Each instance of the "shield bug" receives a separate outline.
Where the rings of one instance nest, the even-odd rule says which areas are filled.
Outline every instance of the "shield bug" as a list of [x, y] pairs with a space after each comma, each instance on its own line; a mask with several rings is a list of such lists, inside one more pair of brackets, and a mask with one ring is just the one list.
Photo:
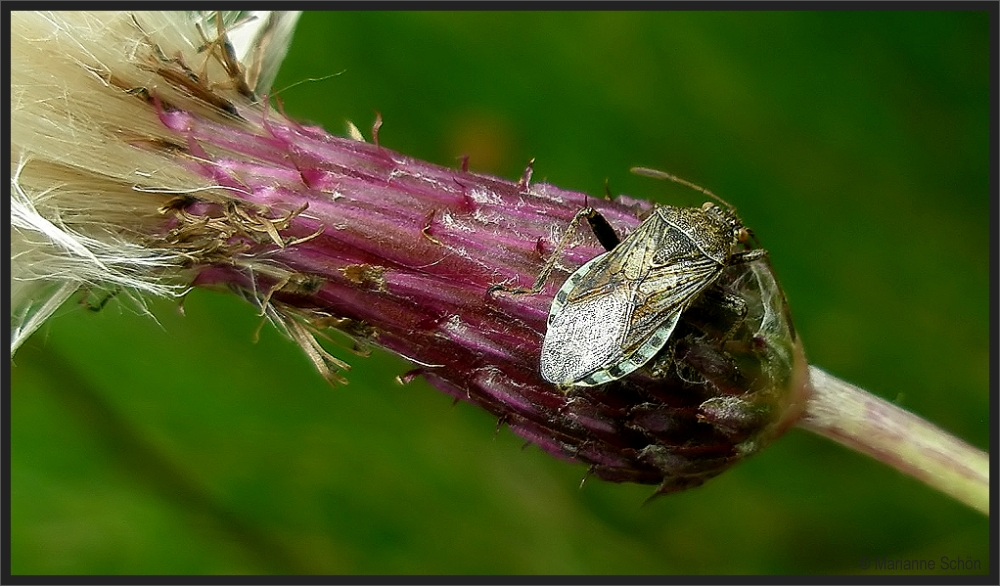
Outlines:
[[[766, 255], [763, 249], [736, 250], [750, 240], [750, 234], [730, 205], [707, 190], [665, 173], [646, 169], [632, 169], [637, 173], [671, 180], [687, 185], [715, 198], [726, 207], [709, 202], [698, 208], [659, 206], [632, 232], [619, 242], [599, 227], [608, 223], [590, 207], [578, 213], [567, 232], [571, 231], [582, 216], [587, 219], [608, 251], [590, 260], [574, 272], [557, 292], [550, 308], [539, 367], [543, 378], [564, 388], [597, 386], [622, 378], [649, 362], [666, 344], [685, 310], [731, 265], [755, 260]], [[533, 289], [538, 288], [567, 239], [565, 235]]]

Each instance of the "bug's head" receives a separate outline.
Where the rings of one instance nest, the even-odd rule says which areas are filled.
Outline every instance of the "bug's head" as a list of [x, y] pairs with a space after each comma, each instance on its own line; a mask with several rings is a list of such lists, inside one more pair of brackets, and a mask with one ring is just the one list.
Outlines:
[[733, 240], [734, 244], [738, 244], [749, 245], [751, 241], [755, 241], [755, 238], [750, 229], [743, 225], [742, 220], [736, 215], [735, 210], [732, 206], [722, 207], [712, 202], [706, 202], [700, 207], [704, 212], [716, 218], [723, 224], [729, 227], [732, 231]]

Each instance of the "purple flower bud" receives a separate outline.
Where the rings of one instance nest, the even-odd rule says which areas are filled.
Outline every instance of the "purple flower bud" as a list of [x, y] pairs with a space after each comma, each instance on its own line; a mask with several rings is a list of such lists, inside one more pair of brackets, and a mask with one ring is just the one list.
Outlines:
[[[331, 136], [317, 127], [303, 127], [272, 112], [248, 107], [204, 117], [159, 101], [151, 99], [173, 140], [138, 147], [176, 150], [189, 168], [219, 186], [215, 190], [178, 197], [162, 208], [169, 221], [152, 246], [177, 249], [189, 258], [196, 285], [231, 287], [257, 302], [306, 350], [331, 382], [346, 382], [339, 371], [349, 367], [316, 344], [313, 335], [330, 326], [345, 334], [348, 348], [362, 354], [372, 344], [410, 358], [419, 367], [399, 377], [404, 383], [419, 375], [446, 393], [486, 409], [516, 433], [555, 455], [588, 464], [592, 473], [607, 480], [659, 484], [658, 493], [693, 487], [765, 446], [793, 423], [801, 410], [807, 367], [781, 292], [766, 257], [728, 267], [712, 287], [692, 302], [661, 352], [638, 372], [605, 385], [564, 391], [540, 377], [539, 363], [547, 316], [554, 295], [570, 273], [603, 251], [594, 235], [581, 228], [562, 252], [556, 246], [576, 213], [585, 206], [596, 208], [621, 235], [635, 229], [653, 206], [624, 196], [609, 201], [531, 181], [531, 164], [518, 182], [420, 162], [375, 144]], [[529, 287], [552, 254], [559, 254], [558, 267], [538, 293], [514, 294], [504, 289]]]

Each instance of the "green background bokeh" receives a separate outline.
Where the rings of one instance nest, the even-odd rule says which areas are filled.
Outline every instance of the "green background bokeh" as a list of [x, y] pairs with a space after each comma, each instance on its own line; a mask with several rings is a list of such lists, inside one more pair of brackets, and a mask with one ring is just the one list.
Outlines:
[[[295, 345], [265, 326], [257, 343], [252, 340], [261, 320], [251, 306], [231, 296], [195, 290], [183, 303], [150, 299], [154, 322], [126, 301], [92, 314], [71, 302], [21, 349], [11, 365], [11, 572], [16, 573], [659, 574], [864, 574], [863, 558], [972, 559], [990, 571], [989, 519], [906, 476], [804, 431], [793, 430], [774, 445], [700, 488], [642, 504], [653, 488], [590, 480], [579, 489], [586, 467], [553, 458], [504, 429], [494, 434], [495, 418], [417, 381], [402, 387], [393, 380], [409, 366], [384, 353], [352, 361], [349, 386], [330, 389]], [[382, 146], [450, 167], [466, 152], [472, 169], [515, 179], [534, 156], [536, 180], [600, 196], [607, 177], [612, 191], [682, 205], [701, 204], [700, 193], [628, 174], [632, 165], [656, 166], [703, 185], [731, 201], [771, 254], [811, 362], [904, 406], [979, 447], [989, 448], [990, 166], [990, 16], [984, 12], [522, 12], [305, 13], [274, 89], [343, 71], [342, 75], [292, 86], [280, 94], [288, 114], [341, 134], [349, 118], [369, 137], [375, 109], [383, 115]]]

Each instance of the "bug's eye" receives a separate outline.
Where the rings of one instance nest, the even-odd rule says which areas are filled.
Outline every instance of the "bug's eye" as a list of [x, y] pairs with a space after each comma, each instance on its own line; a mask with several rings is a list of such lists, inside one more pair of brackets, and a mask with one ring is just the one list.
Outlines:
[[751, 236], [750, 231], [746, 228], [740, 227], [737, 232], [736, 236], [738, 241], [741, 243], [745, 243], [750, 240]]
[[717, 206], [711, 202], [705, 202], [700, 208], [704, 211], [708, 211], [713, 208]]

